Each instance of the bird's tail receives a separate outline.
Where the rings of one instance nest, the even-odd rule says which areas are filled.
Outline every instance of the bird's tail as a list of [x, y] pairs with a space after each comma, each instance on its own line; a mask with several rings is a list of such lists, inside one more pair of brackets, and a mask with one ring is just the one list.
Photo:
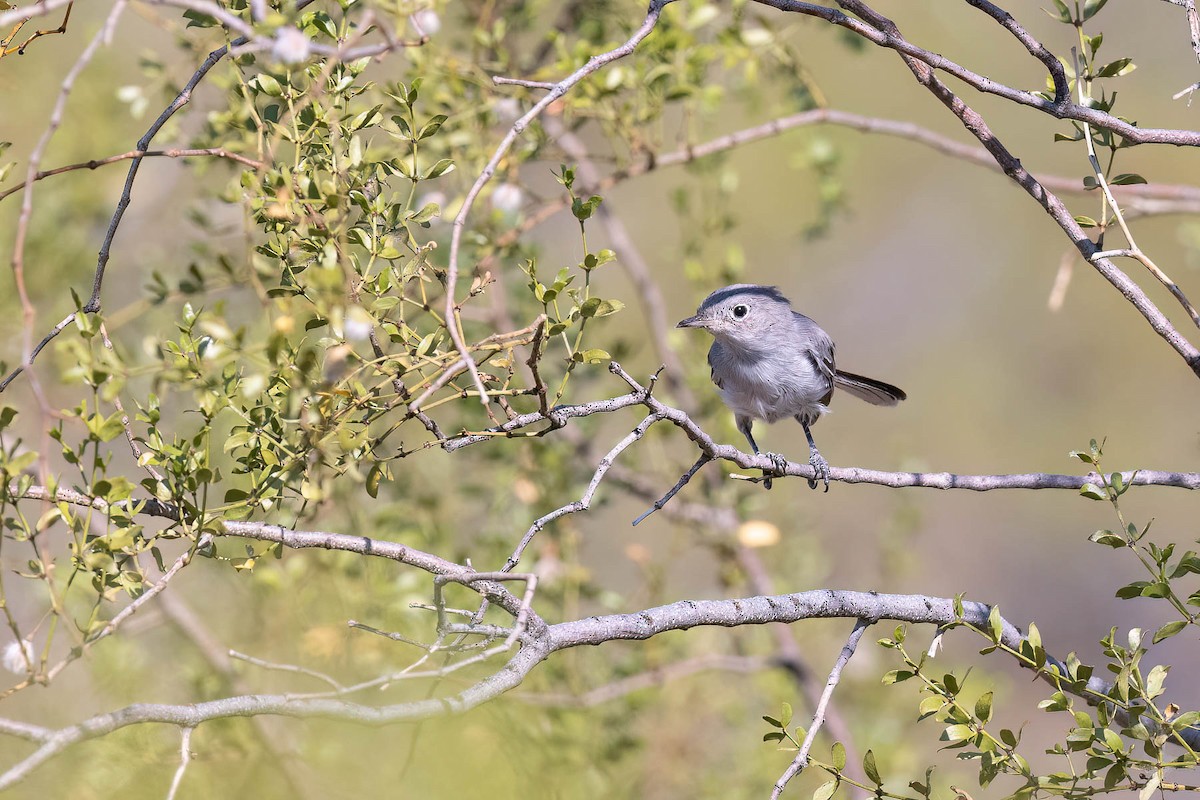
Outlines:
[[835, 386], [864, 401], [877, 406], [894, 406], [906, 398], [906, 393], [897, 387], [884, 382], [838, 370], [833, 377]]

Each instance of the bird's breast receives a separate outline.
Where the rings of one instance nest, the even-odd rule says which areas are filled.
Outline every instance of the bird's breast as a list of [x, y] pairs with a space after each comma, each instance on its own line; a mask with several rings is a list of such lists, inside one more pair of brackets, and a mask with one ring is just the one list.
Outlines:
[[757, 353], [739, 352], [715, 345], [710, 357], [714, 380], [718, 383], [723, 401], [738, 415], [774, 422], [797, 415], [813, 420], [827, 410], [821, 402], [829, 392], [831, 385], [827, 377], [817, 372], [811, 361], [801, 353]]

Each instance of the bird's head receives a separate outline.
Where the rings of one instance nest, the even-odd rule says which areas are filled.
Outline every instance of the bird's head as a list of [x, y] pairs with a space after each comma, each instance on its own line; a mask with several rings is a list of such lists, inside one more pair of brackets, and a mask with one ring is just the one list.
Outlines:
[[676, 328], [704, 328], [715, 337], [747, 349], [761, 349], [764, 344], [763, 336], [780, 323], [790, 323], [793, 313], [788, 300], [777, 287], [748, 284], [736, 284], [714, 291], [701, 304], [694, 315], [678, 322]]

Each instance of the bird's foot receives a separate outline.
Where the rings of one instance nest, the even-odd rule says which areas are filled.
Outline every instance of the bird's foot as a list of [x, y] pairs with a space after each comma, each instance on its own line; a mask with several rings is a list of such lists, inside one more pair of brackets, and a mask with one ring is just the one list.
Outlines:
[[784, 456], [776, 453], [769, 452], [763, 454], [772, 462], [773, 468], [771, 472], [764, 470], [763, 486], [769, 491], [772, 487], [772, 478], [782, 476], [786, 474], [787, 466], [789, 462]]
[[815, 489], [819, 480], [823, 481], [824, 485], [824, 491], [828, 493], [830, 484], [829, 473], [829, 466], [826, 460], [821, 456], [819, 452], [813, 449], [811, 453], [809, 464], [815, 469], [815, 478], [808, 480], [809, 489]]

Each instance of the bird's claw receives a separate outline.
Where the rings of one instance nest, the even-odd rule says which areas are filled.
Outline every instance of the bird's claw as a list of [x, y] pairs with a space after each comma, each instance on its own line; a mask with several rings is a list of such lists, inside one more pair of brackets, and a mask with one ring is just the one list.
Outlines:
[[789, 463], [785, 457], [776, 453], [769, 452], [764, 454], [772, 463], [773, 467], [773, 472], [763, 471], [764, 477], [762, 482], [765, 489], [770, 490], [773, 484], [772, 477], [785, 475], [788, 463]]
[[811, 454], [809, 463], [814, 468], [815, 476], [813, 479], [808, 479], [808, 484], [810, 489], [815, 489], [819, 480], [823, 481], [824, 485], [824, 491], [828, 493], [830, 483], [828, 462], [814, 449]]

